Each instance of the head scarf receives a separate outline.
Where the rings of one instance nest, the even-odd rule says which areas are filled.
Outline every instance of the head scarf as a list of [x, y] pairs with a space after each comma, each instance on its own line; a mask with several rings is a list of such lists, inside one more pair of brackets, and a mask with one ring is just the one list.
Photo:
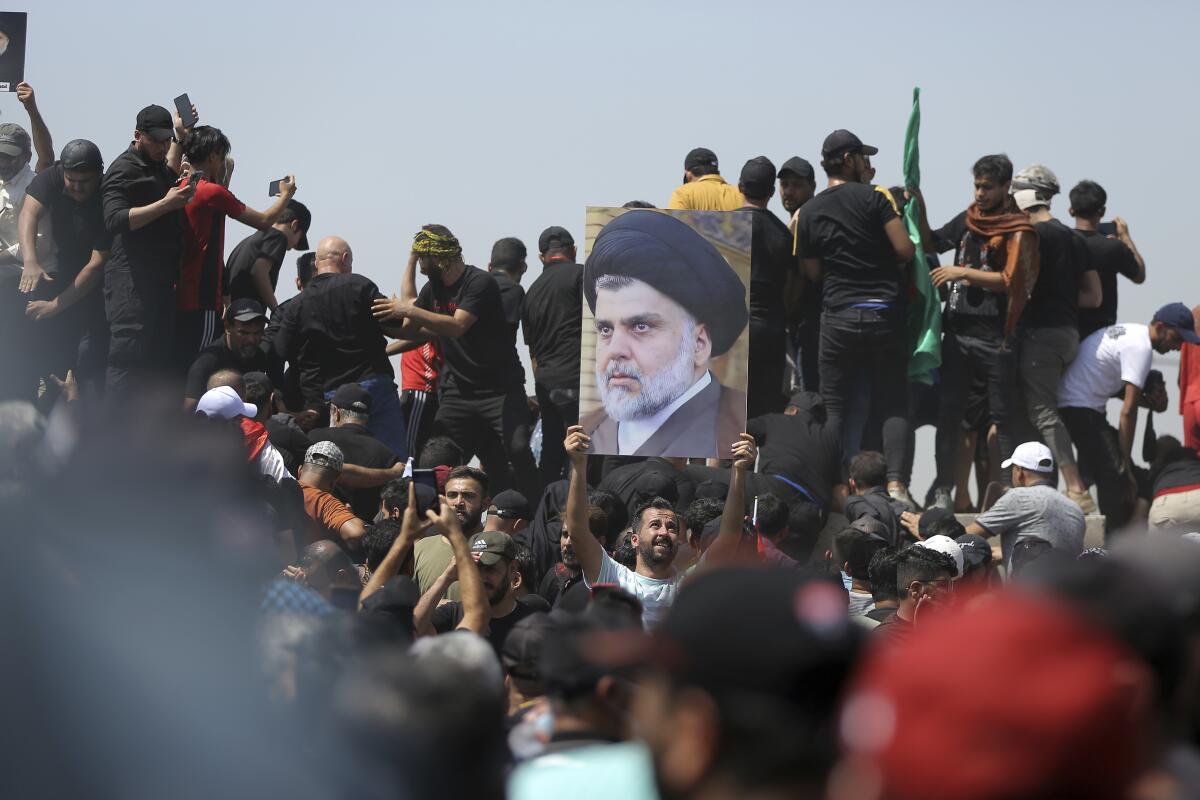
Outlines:
[[414, 236], [412, 251], [420, 255], [439, 257], [453, 257], [460, 256], [463, 250], [457, 238], [451, 234], [440, 234], [423, 228]]

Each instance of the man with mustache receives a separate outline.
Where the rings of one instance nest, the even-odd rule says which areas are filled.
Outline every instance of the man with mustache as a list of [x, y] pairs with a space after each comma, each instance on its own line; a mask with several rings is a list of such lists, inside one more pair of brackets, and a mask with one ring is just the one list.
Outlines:
[[598, 454], [719, 458], [745, 425], [746, 393], [720, 384], [709, 368], [710, 360], [729, 351], [747, 326], [746, 286], [712, 244], [680, 219], [655, 211], [633, 209], [608, 223], [597, 237], [584, 269], [584, 290], [596, 327], [595, 381], [604, 406], [582, 420]]
[[[482, 519], [484, 510], [491, 505], [492, 499], [488, 493], [489, 476], [481, 470], [467, 466], [459, 466], [449, 471], [443, 494], [468, 540], [483, 530]], [[427, 537], [418, 541], [414, 547], [415, 559], [415, 580], [423, 593], [429, 590], [454, 559], [449, 540], [444, 535]], [[459, 600], [457, 585], [451, 585], [447, 596], [452, 600]]]

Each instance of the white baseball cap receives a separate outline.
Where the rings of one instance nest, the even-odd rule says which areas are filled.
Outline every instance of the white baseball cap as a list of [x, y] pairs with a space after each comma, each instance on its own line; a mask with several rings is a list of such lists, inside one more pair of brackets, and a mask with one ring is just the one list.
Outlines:
[[964, 573], [964, 556], [962, 548], [955, 540], [945, 535], [937, 535], [916, 543], [921, 546], [951, 556], [955, 562], [956, 570], [954, 580], [961, 578]]
[[1002, 462], [1001, 469], [1007, 469], [1015, 465], [1031, 471], [1042, 473], [1051, 473], [1055, 471], [1055, 464], [1052, 452], [1047, 446], [1039, 442], [1026, 442], [1016, 447], [1011, 458]]
[[240, 416], [254, 418], [257, 414], [257, 406], [250, 404], [244, 403], [235, 390], [227, 385], [208, 390], [200, 399], [196, 409], [197, 415], [202, 414], [210, 418], [225, 420], [230, 420]]

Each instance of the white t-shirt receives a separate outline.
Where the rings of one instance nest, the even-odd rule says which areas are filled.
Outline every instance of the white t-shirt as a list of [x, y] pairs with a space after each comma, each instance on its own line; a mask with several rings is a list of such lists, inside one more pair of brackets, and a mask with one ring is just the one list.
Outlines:
[[643, 605], [643, 624], [648, 630], [656, 627], [674, 601], [683, 576], [677, 575], [669, 579], [656, 579], [640, 575], [614, 560], [605, 552], [598, 577], [593, 584], [584, 575], [584, 583], [590, 588], [596, 584], [616, 584], [637, 597]]
[[1121, 391], [1125, 382], [1143, 388], [1151, 366], [1153, 351], [1148, 326], [1139, 324], [1117, 324], [1095, 331], [1080, 344], [1077, 355], [1064, 374], [1059, 388], [1059, 407], [1090, 408], [1104, 415], [1108, 399]]

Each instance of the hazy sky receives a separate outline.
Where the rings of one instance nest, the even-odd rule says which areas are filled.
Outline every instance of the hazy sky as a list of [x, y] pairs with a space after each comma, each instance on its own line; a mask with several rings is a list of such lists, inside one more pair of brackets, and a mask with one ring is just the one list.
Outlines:
[[[268, 181], [294, 171], [301, 199], [313, 210], [312, 242], [329, 233], [344, 236], [355, 250], [355, 270], [396, 291], [411, 235], [425, 222], [446, 223], [462, 240], [468, 261], [484, 268], [494, 239], [517, 235], [535, 252], [537, 236], [548, 224], [564, 225], [581, 240], [585, 207], [643, 199], [662, 206], [681, 179], [683, 155], [695, 145], [713, 148], [732, 182], [746, 159], [764, 153], [777, 164], [793, 154], [817, 161], [821, 141], [833, 128], [846, 127], [880, 149], [877, 182], [896, 184], [912, 86], [922, 87], [922, 175], [932, 223], [941, 224], [970, 203], [970, 165], [982, 153], [1006, 151], [1017, 167], [1041, 162], [1055, 170], [1065, 191], [1052, 208], [1068, 225], [1066, 190], [1085, 176], [1106, 186], [1110, 212], [1125, 217], [1149, 267], [1146, 285], [1121, 284], [1120, 319], [1143, 322], [1165, 301], [1200, 302], [1200, 286], [1184, 234], [1194, 225], [1194, 187], [1185, 175], [1198, 121], [1194, 106], [1200, 4], [1185, 2], [871, 2], [823, 7], [793, 2], [603, 2], [283, 3], [221, 2], [173, 6], [136, 0], [117, 3], [41, 0], [30, 9], [26, 72], [59, 148], [73, 137], [91, 138], [111, 161], [128, 143], [138, 109], [188, 91], [204, 123], [219, 126], [231, 139], [237, 166], [231, 189], [254, 208], [266, 207]], [[1178, 432], [1175, 358], [1164, 359], [1173, 409], [1157, 421], [1160, 432]], [[0, 98], [2, 120], [25, 120], [14, 95]], [[227, 251], [251, 231], [229, 222]], [[281, 298], [290, 291], [291, 257], [281, 279]], [[919, 469], [915, 485], [922, 493], [931, 475]], [[917, 463], [932, 457], [925, 435]], [[538, 273], [533, 256], [526, 288]]]

